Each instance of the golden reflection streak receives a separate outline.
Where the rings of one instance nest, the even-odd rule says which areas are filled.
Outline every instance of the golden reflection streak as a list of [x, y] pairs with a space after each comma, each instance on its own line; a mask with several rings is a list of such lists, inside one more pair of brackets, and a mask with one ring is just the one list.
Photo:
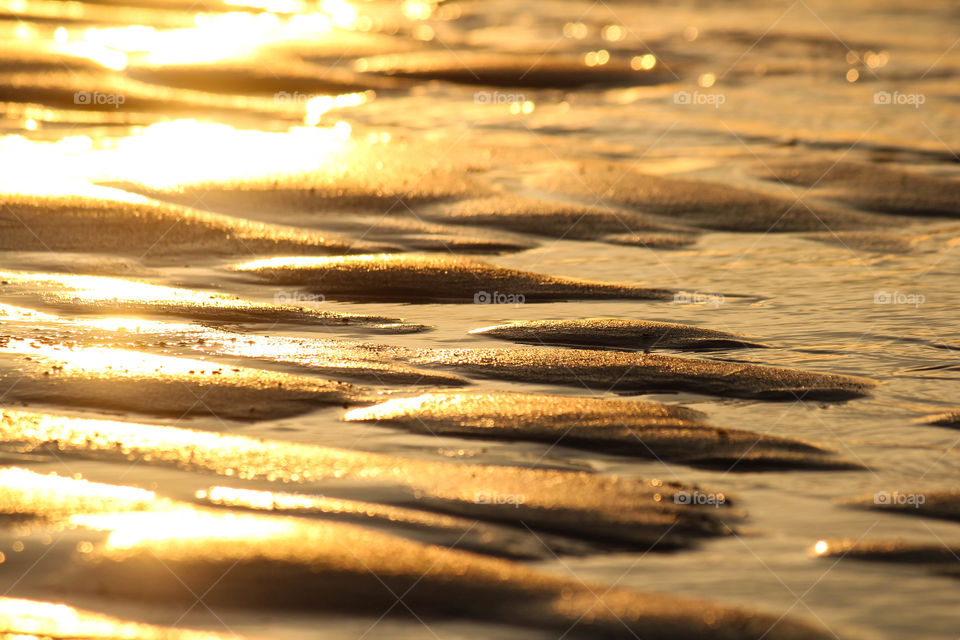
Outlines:
[[105, 375], [115, 371], [136, 375], [149, 376], [160, 374], [174, 376], [201, 376], [215, 374], [227, 377], [232, 373], [229, 366], [182, 358], [149, 354], [141, 352], [101, 347], [77, 347], [60, 344], [44, 344], [22, 339], [10, 339], [0, 347], [0, 354], [4, 353], [47, 358], [55, 363], [55, 367], [68, 374], [99, 373]]
[[235, 129], [227, 125], [197, 122], [193, 120], [179, 120], [174, 122], [153, 124], [139, 134], [117, 141], [112, 170], [117, 178], [130, 180], [155, 188], [171, 188], [182, 184], [237, 179], [248, 179], [282, 173], [321, 168], [331, 162], [333, 154], [343, 149], [351, 134], [351, 127], [346, 123], [339, 123], [332, 128], [296, 127], [283, 134]]
[[118, 189], [91, 184], [93, 180], [103, 177], [91, 152], [93, 145], [92, 139], [86, 135], [68, 136], [56, 142], [34, 141], [20, 135], [0, 136], [0, 156], [15, 157], [18, 161], [6, 163], [0, 175], [0, 193], [32, 195], [63, 196], [74, 196], [146, 205], [150, 200], [140, 195]]
[[204, 500], [216, 505], [223, 506], [243, 507], [261, 510], [305, 510], [322, 508], [327, 499], [323, 497], [268, 491], [241, 489], [223, 486], [213, 486], [206, 490], [198, 490], [194, 496], [199, 500]]
[[215, 304], [219, 302], [228, 305], [235, 301], [223, 295], [203, 293], [196, 291], [103, 276], [97, 276], [46, 274], [36, 274], [12, 272], [0, 272], [0, 278], [18, 281], [35, 282], [39, 285], [48, 284], [60, 285], [66, 289], [60, 296], [67, 299], [81, 299], [88, 302], [107, 301], [145, 302], [151, 301], [173, 303]]
[[155, 492], [128, 486], [103, 484], [80, 479], [40, 474], [25, 468], [0, 468], [0, 513], [36, 515], [54, 520], [65, 519], [69, 525], [110, 532], [106, 544], [108, 549], [128, 548], [142, 543], [187, 538], [209, 538], [247, 540], [289, 533], [292, 526], [286, 520], [258, 518], [242, 514], [227, 514], [199, 509], [156, 496]]
[[78, 609], [66, 604], [44, 602], [15, 598], [1, 597], [0, 602], [0, 634], [8, 640], [22, 639], [39, 640], [43, 638], [83, 638], [92, 639], [101, 638], [113, 640], [124, 638], [143, 640], [213, 640], [225, 637], [217, 633], [164, 628], [146, 624], [126, 621], [99, 614]]
[[122, 333], [149, 334], [168, 334], [172, 332], [203, 333], [205, 329], [201, 326], [185, 323], [173, 323], [158, 321], [145, 320], [137, 318], [101, 318], [95, 319], [62, 320], [64, 322], [77, 326], [81, 326], [113, 332]]
[[9, 467], [0, 469], [0, 512], [5, 514], [22, 513], [32, 514], [53, 519], [57, 519], [82, 513], [86, 514], [159, 508], [164, 508], [170, 503], [158, 498], [154, 492], [133, 487], [111, 485], [60, 476], [53, 474], [40, 474], [23, 468]]
[[[35, 284], [39, 288], [59, 285], [63, 289], [51, 293], [65, 302], [78, 301], [83, 303], [114, 302], [119, 304], [136, 303], [153, 306], [185, 305], [227, 310], [245, 310], [269, 305], [241, 300], [222, 294], [198, 291], [104, 276], [95, 276], [47, 274], [38, 274], [0, 271], [0, 279], [27, 285]], [[144, 329], [162, 330], [166, 327], [194, 326], [133, 319], [88, 320], [94, 324], [102, 323], [108, 328], [113, 323], [135, 323], [128, 326], [134, 330], [139, 322]], [[6, 305], [0, 309], [24, 319], [59, 319], [53, 315]]]
[[333, 267], [343, 263], [355, 264], [364, 263], [375, 265], [387, 257], [394, 258], [399, 261], [414, 263], [423, 258], [419, 256], [410, 256], [390, 254], [363, 254], [338, 257], [292, 256], [281, 256], [270, 258], [257, 259], [232, 267], [238, 271], [254, 271], [273, 268], [280, 269], [299, 269]]
[[293, 14], [306, 12], [308, 7], [307, 3], [300, 0], [224, 0], [224, 4], [231, 6], [263, 9], [272, 13], [288, 13]]
[[345, 0], [323, 0], [320, 6], [323, 11], [328, 14], [335, 25], [342, 28], [354, 28], [357, 20], [357, 12], [353, 5]]
[[269, 481], [298, 482], [326, 478], [352, 477], [361, 479], [409, 474], [412, 469], [429, 468], [431, 464], [409, 461], [404, 468], [399, 468], [396, 459], [385, 456], [278, 441], [259, 440], [243, 436], [222, 434], [214, 432], [94, 419], [76, 418], [16, 411], [4, 410], [0, 415], [2, 441], [24, 441], [31, 447], [53, 442], [61, 451], [87, 453], [106, 452], [150, 458], [153, 462], [187, 468], [205, 469], [222, 476], [246, 479], [263, 478]]
[[404, 16], [411, 20], [426, 20], [430, 18], [436, 9], [438, 4], [438, 0], [404, 0], [401, 6]]
[[[102, 142], [95, 147], [89, 136], [69, 136], [57, 142], [32, 141], [17, 135], [0, 137], [0, 154], [19, 158], [0, 175], [0, 192], [37, 195], [71, 195], [138, 203], [148, 203], [147, 198], [117, 189], [90, 184], [97, 182], [133, 182], [156, 188], [173, 188], [186, 183], [249, 179], [332, 167], [350, 139], [352, 130], [348, 123], [341, 121], [330, 127], [300, 126], [283, 133], [236, 129], [226, 124], [206, 123], [189, 118], [151, 125], [134, 131], [130, 136]], [[316, 96], [304, 105], [305, 122], [317, 125], [323, 114], [331, 110], [363, 104], [373, 96], [372, 91], [338, 96]]]
[[6, 320], [11, 321], [32, 321], [55, 322], [61, 321], [60, 317], [55, 315], [15, 306], [3, 303], [0, 303], [0, 316]]
[[289, 534], [296, 530], [296, 525], [281, 519], [269, 519], [241, 514], [206, 512], [187, 507], [177, 509], [155, 512], [118, 513], [74, 516], [69, 520], [73, 524], [96, 530], [110, 532], [105, 544], [107, 550], [129, 549], [145, 543], [154, 543], [187, 539], [197, 540], [212, 539], [219, 541], [251, 541]]
[[164, 30], [144, 25], [133, 25], [120, 27], [88, 28], [79, 33], [66, 30], [57, 31], [53, 45], [54, 52], [87, 58], [109, 69], [122, 70], [128, 66], [143, 63], [151, 65], [194, 64], [253, 58], [262, 47], [328, 38], [336, 28], [352, 30], [357, 26], [357, 12], [353, 5], [343, 0], [324, 0], [317, 11], [309, 11], [306, 3], [301, 0], [226, 0], [229, 6], [264, 9], [259, 13], [240, 11], [221, 13], [198, 13], [194, 18], [194, 27]]
[[490, 535], [485, 526], [471, 520], [435, 512], [364, 501], [335, 498], [319, 495], [245, 489], [223, 486], [212, 486], [205, 490], [196, 491], [195, 496], [199, 501], [220, 506], [245, 508], [260, 511], [283, 511], [290, 515], [329, 514], [360, 517], [364, 520], [386, 520], [390, 522], [429, 528], [434, 530], [443, 529], [474, 532], [485, 537]]
[[[201, 311], [215, 319], [221, 311], [224, 315], [263, 312], [273, 319], [278, 312], [292, 312], [298, 316], [309, 317], [311, 311], [302, 304], [296, 305], [250, 301], [221, 294], [158, 285], [103, 276], [89, 276], [8, 272], [0, 271], [0, 279], [38, 290], [40, 299], [54, 304], [87, 306], [90, 311], [108, 315], [114, 305], [118, 310], [125, 305], [129, 307], [124, 313], [174, 315], [185, 309], [191, 318]], [[161, 333], [176, 331], [194, 333], [205, 330], [197, 324], [156, 321], [131, 317], [69, 319], [16, 306], [0, 304], [0, 316], [10, 320], [55, 322], [104, 329], [110, 331], [123, 330], [132, 332]], [[354, 317], [345, 313], [344, 318]]]

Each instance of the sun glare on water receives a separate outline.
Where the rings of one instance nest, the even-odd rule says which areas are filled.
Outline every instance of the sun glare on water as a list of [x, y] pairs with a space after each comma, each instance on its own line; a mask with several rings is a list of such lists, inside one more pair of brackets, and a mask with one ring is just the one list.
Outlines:
[[139, 134], [118, 140], [115, 149], [104, 151], [108, 162], [104, 169], [113, 174], [113, 179], [128, 180], [156, 188], [169, 188], [186, 183], [263, 177], [274, 174], [323, 169], [351, 138], [351, 126], [342, 121], [330, 128], [295, 127], [285, 134], [237, 129], [224, 124], [204, 123], [193, 120], [178, 120], [146, 127]]
[[271, 520], [252, 517], [241, 514], [203, 512], [189, 508], [176, 510], [88, 515], [75, 516], [70, 520], [74, 524], [92, 529], [110, 532], [106, 542], [106, 549], [127, 549], [147, 543], [170, 542], [193, 539], [214, 538], [221, 542], [225, 540], [256, 540], [287, 533], [295, 527], [281, 520]]
[[[330, 167], [351, 138], [352, 127], [342, 120], [330, 127], [300, 126], [285, 132], [269, 132], [237, 129], [228, 125], [183, 119], [146, 126], [126, 137], [101, 141], [96, 147], [88, 136], [71, 136], [56, 142], [33, 141], [21, 136], [0, 136], [0, 151], [16, 152], [19, 161], [0, 174], [0, 190], [5, 192], [50, 195], [81, 195], [96, 198], [143, 203], [145, 198], [119, 189], [94, 184], [108, 182], [131, 182], [158, 189], [174, 188], [182, 184], [221, 180], [242, 180], [293, 172], [322, 170]], [[321, 115], [334, 108], [359, 104], [367, 100], [365, 94], [347, 94], [346, 96], [317, 98], [306, 104], [307, 121], [318, 124]]]
[[[4, 631], [3, 639], [12, 640], [39, 640], [53, 638], [87, 638], [91, 639], [122, 638], [137, 638], [141, 640], [160, 640], [171, 637], [165, 629], [146, 624], [117, 619], [112, 617], [75, 608], [66, 604], [5, 597], [0, 599], [0, 626]], [[208, 632], [185, 631], [176, 635], [183, 640], [215, 640], [224, 636]]]
[[227, 0], [226, 5], [263, 10], [263, 12], [235, 11], [224, 13], [200, 13], [194, 16], [194, 27], [164, 30], [142, 25], [97, 28], [69, 31], [62, 27], [57, 29], [53, 44], [55, 52], [89, 59], [109, 69], [122, 70], [131, 65], [197, 64], [253, 57], [261, 47], [331, 37], [335, 29], [355, 30], [358, 16], [354, 6], [343, 0], [324, 0], [317, 11], [310, 11], [302, 0]]

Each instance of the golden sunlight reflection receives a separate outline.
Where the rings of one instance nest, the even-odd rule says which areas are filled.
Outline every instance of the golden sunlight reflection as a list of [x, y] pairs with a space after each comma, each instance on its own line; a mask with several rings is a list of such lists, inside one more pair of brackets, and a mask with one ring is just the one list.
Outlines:
[[0, 513], [29, 513], [54, 519], [76, 514], [85, 514], [154, 508], [163, 508], [166, 502], [157, 500], [155, 492], [133, 487], [103, 484], [75, 478], [62, 477], [55, 474], [40, 474], [23, 468], [10, 467], [0, 469]]
[[122, 70], [127, 67], [128, 59], [125, 53], [98, 43], [85, 40], [67, 41], [56, 46], [54, 50], [58, 53], [89, 59], [109, 69]]
[[36, 274], [12, 272], [0, 272], [0, 277], [26, 284], [35, 283], [39, 286], [48, 285], [58, 285], [66, 290], [62, 297], [90, 302], [102, 301], [188, 303], [234, 307], [237, 301], [224, 295], [210, 294], [196, 291], [103, 276], [64, 275], [56, 274]]
[[0, 175], [0, 193], [58, 196], [79, 196], [134, 203], [147, 203], [147, 199], [142, 196], [118, 189], [91, 184], [91, 180], [99, 177], [91, 174], [93, 167], [91, 161], [92, 138], [84, 135], [68, 136], [56, 142], [33, 141], [19, 135], [0, 136], [0, 155], [17, 158], [17, 163], [7, 163]]
[[[343, 262], [356, 263], [367, 263], [374, 265], [390, 254], [368, 254], [337, 257], [293, 256], [281, 256], [254, 260], [234, 266], [235, 271], [256, 271], [266, 269], [303, 269], [331, 267]], [[416, 258], [400, 255], [399, 260], [414, 262]]]
[[320, 6], [323, 11], [328, 14], [335, 25], [342, 28], [351, 28], [355, 25], [357, 18], [357, 12], [354, 6], [344, 0], [323, 0]]
[[[322, 115], [333, 109], [358, 106], [365, 103], [376, 94], [372, 91], [366, 91], [333, 96], [324, 95], [313, 97], [305, 103], [305, 124], [309, 126], [315, 126], [319, 124]], [[343, 130], [344, 126], [350, 127], [346, 123], [341, 121], [334, 126], [334, 131], [341, 126], [341, 134], [349, 135], [349, 130]]]
[[58, 371], [69, 374], [97, 373], [108, 374], [112, 372], [146, 376], [159, 374], [177, 376], [198, 376], [209, 375], [228, 376], [231, 370], [229, 367], [207, 363], [200, 360], [195, 360], [156, 355], [141, 352], [99, 347], [82, 347], [59, 344], [46, 344], [16, 338], [7, 340], [0, 348], [0, 353], [24, 355], [50, 359]]
[[299, 0], [224, 0], [224, 4], [231, 6], [263, 9], [273, 13], [301, 13], [307, 11], [307, 4]]
[[815, 555], [822, 555], [829, 550], [829, 544], [824, 540], [818, 540], [813, 547], [813, 551]]
[[407, 18], [413, 20], [425, 20], [429, 19], [437, 7], [438, 2], [435, 0], [405, 0], [402, 4], [402, 11]]
[[96, 318], [92, 319], [81, 319], [69, 322], [71, 324], [120, 333], [149, 334], [167, 334], [174, 331], [183, 332], [198, 332], [203, 331], [202, 327], [186, 323], [173, 323], [147, 320], [136, 318]]
[[[297, 127], [284, 134], [235, 129], [227, 125], [186, 120], [150, 125], [136, 135], [117, 141], [114, 171], [125, 174], [126, 178], [156, 188], [170, 188], [184, 183], [261, 177], [273, 174], [323, 167], [333, 153], [341, 150], [351, 135], [351, 126], [343, 121], [331, 128]], [[183, 153], [186, 148], [192, 149], [190, 153]]]
[[262, 47], [320, 39], [331, 36], [334, 29], [356, 29], [357, 13], [353, 5], [343, 0], [324, 0], [317, 11], [308, 11], [308, 6], [301, 0], [227, 0], [227, 4], [238, 7], [265, 9], [259, 13], [240, 11], [219, 14], [197, 13], [193, 27], [162, 30], [150, 26], [138, 25], [70, 30], [60, 27], [54, 34], [54, 52], [87, 58], [105, 67], [116, 70], [139, 64], [160, 65], [209, 63], [224, 60], [250, 58]]
[[[297, 482], [329, 478], [346, 478], [370, 479], [387, 476], [403, 477], [428, 468], [431, 464], [409, 461], [398, 465], [398, 459], [363, 453], [271, 440], [263, 440], [237, 435], [137, 423], [67, 417], [22, 411], [4, 410], [0, 414], [0, 441], [7, 443], [16, 442], [32, 449], [46, 443], [54, 443], [63, 452], [81, 451], [138, 458], [148, 456], [152, 464], [166, 464], [188, 469], [204, 469], [222, 476], [244, 479], [262, 478], [268, 481]], [[19, 476], [10, 476], [10, 482], [3, 483], [5, 477], [0, 473], [0, 485], [29, 486], [17, 483]], [[34, 478], [46, 477], [21, 471]], [[143, 496], [153, 498], [152, 491]]]
[[95, 613], [85, 611], [63, 604], [4, 597], [0, 599], [0, 629], [7, 640], [36, 640], [54, 638], [70, 638], [105, 639], [136, 638], [142, 640], [158, 640], [162, 638], [184, 640], [211, 640], [224, 637], [216, 633], [179, 630], [174, 631], [140, 623], [126, 621]]
[[58, 316], [3, 303], [0, 303], [0, 316], [9, 321], [40, 321], [51, 322], [61, 320]]
[[[96, 147], [88, 136], [68, 136], [57, 142], [32, 141], [18, 135], [0, 137], [0, 153], [18, 157], [18, 162], [6, 167], [0, 178], [0, 192], [48, 195], [76, 195], [138, 203], [148, 202], [147, 198], [118, 189], [90, 184], [94, 182], [130, 181], [156, 188], [170, 188], [189, 182], [258, 178], [274, 174], [321, 169], [332, 165], [351, 137], [352, 127], [343, 120], [328, 128], [309, 126], [294, 127], [285, 133], [240, 130], [225, 124], [199, 122], [190, 118], [154, 124], [137, 130], [128, 137], [101, 141]], [[331, 109], [362, 104], [372, 96], [367, 92], [334, 97], [318, 97], [306, 104], [306, 122], [317, 125], [322, 115]]]
[[284, 510], [309, 509], [317, 507], [324, 499], [314, 496], [266, 491], [240, 489], [222, 486], [215, 486], [205, 490], [198, 490], [194, 496], [199, 500], [206, 500], [215, 505], [242, 507], [261, 510]]
[[433, 527], [462, 527], [463, 523], [457, 517], [418, 509], [401, 507], [380, 503], [336, 498], [318, 495], [259, 490], [253, 490], [222, 486], [214, 486], [204, 490], [197, 491], [195, 496], [198, 500], [219, 506], [234, 507], [263, 511], [283, 511], [303, 515], [319, 513], [361, 516], [367, 518], [386, 519], [391, 521]]
[[79, 306], [97, 314], [113, 317], [68, 319], [59, 316], [13, 305], [0, 304], [0, 317], [10, 321], [49, 322], [133, 333], [162, 333], [179, 332], [194, 333], [205, 329], [197, 324], [156, 321], [127, 316], [133, 314], [189, 315], [194, 318], [201, 310], [215, 317], [222, 312], [227, 316], [237, 313], [243, 314], [264, 312], [273, 319], [277, 312], [292, 311], [301, 318], [310, 313], [301, 305], [285, 305], [277, 302], [269, 303], [255, 302], [224, 294], [177, 288], [103, 276], [87, 276], [0, 271], [0, 278], [26, 291], [37, 292], [42, 303], [70, 307]]
[[96, 530], [110, 532], [105, 544], [107, 549], [127, 549], [146, 543], [213, 538], [219, 541], [230, 540], [244, 541], [267, 538], [292, 532], [296, 526], [285, 521], [260, 518], [239, 514], [207, 512], [185, 507], [171, 510], [73, 516], [70, 520], [72, 524]]

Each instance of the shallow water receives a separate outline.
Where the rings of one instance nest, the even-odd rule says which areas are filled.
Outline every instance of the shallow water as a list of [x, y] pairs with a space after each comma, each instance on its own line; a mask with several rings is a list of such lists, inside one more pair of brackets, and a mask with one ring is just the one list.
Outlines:
[[[527, 560], [510, 561], [573, 582], [703, 599], [825, 627], [838, 638], [957, 638], [958, 583], [923, 566], [816, 556], [818, 540], [900, 540], [943, 547], [960, 546], [958, 522], [855, 508], [841, 501], [878, 492], [952, 489], [960, 477], [960, 431], [917, 421], [957, 407], [960, 210], [959, 13], [954, 3], [856, 2], [649, 3], [367, 2], [278, 0], [203, 4], [145, 0], [102, 3], [11, 0], [0, 6], [0, 304], [2, 408], [185, 428], [407, 459], [391, 472], [332, 469], [324, 481], [253, 473], [262, 460], [238, 458], [237, 468], [159, 462], [177, 446], [162, 441], [117, 453], [81, 454], [6, 435], [1, 464], [156, 492], [154, 498], [194, 503], [213, 486], [330, 496], [384, 507], [371, 532], [455, 547], [463, 520], [489, 528], [467, 540], [479, 554], [497, 556], [498, 535]], [[711, 425], [803, 440], [867, 468], [863, 471], [722, 471], [527, 440], [456, 437], [343, 420], [344, 408], [448, 388], [614, 397], [603, 389], [490, 378], [431, 357], [434, 349], [515, 348], [473, 329], [509, 322], [593, 317], [683, 323], [745, 336], [772, 348], [652, 352], [871, 378], [881, 384], [865, 397], [839, 402], [753, 400], [679, 392], [647, 393], [641, 398], [701, 410]], [[59, 603], [137, 623], [249, 637], [456, 637], [556, 638], [564, 632], [500, 612], [419, 618], [386, 616], [350, 605], [289, 610], [276, 602], [254, 608], [196, 598], [118, 597], [137, 573], [107, 573], [110, 590], [69, 577], [86, 566], [62, 549], [88, 543], [98, 555], [106, 533], [82, 524], [6, 522], [0, 530], [6, 596]], [[536, 468], [682, 484], [729, 497], [736, 514], [705, 508], [730, 529], [668, 552], [610, 546], [616, 528], [661, 513], [642, 500], [618, 522], [613, 493], [609, 505], [546, 503], [542, 513], [490, 515], [458, 492], [478, 489], [457, 475], [442, 488], [413, 462]], [[301, 268], [330, 256], [383, 252], [465, 257], [503, 268], [409, 272], [348, 270], [334, 276]], [[667, 293], [647, 299], [581, 300], [591, 288], [539, 296], [564, 277]], [[4, 609], [0, 632], [71, 635], [77, 613], [39, 608], [38, 614], [70, 623], [40, 631]], [[213, 371], [157, 372], [152, 360], [122, 350], [204, 360]], [[241, 265], [273, 256], [295, 266], [284, 278], [255, 277]], [[430, 514], [427, 527], [397, 526], [394, 507]], [[267, 533], [288, 517], [313, 536], [327, 535], [285, 511], [262, 521]], [[300, 600], [310, 585], [290, 578], [274, 599]], [[323, 400], [307, 387], [335, 387], [330, 379], [356, 385]], [[256, 593], [257, 577], [247, 572], [232, 588]], [[119, 622], [100, 623], [102, 637], [125, 637]], [[585, 514], [599, 518], [593, 531], [571, 528]], [[67, 363], [44, 369], [53, 344]], [[565, 508], [582, 509], [560, 524], [550, 519]], [[217, 513], [251, 511], [220, 504]]]

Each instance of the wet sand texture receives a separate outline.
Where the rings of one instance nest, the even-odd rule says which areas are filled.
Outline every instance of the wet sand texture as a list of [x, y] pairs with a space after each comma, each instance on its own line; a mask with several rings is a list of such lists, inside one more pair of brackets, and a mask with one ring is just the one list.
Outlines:
[[525, 321], [474, 329], [469, 333], [534, 345], [552, 345], [586, 347], [603, 347], [632, 350], [675, 349], [679, 350], [704, 351], [719, 349], [764, 348], [768, 346], [745, 337], [727, 332], [680, 324], [609, 318], [587, 318], [564, 320]]
[[499, 379], [567, 385], [607, 391], [642, 392], [671, 390], [731, 397], [776, 400], [843, 400], [867, 395], [877, 383], [865, 378], [827, 373], [806, 372], [794, 369], [654, 354], [575, 349], [529, 348], [512, 349], [457, 349], [425, 351], [411, 360], [414, 364], [456, 367], [458, 372]]
[[501, 267], [461, 257], [442, 255], [376, 254], [333, 258], [283, 258], [255, 261], [235, 266], [234, 270], [255, 280], [277, 285], [295, 286], [336, 299], [420, 302], [491, 302], [482, 295], [491, 296], [495, 293], [516, 296], [518, 302], [551, 301], [574, 299], [664, 299], [672, 296], [671, 292], [659, 289], [548, 276]]
[[395, 399], [370, 407], [350, 410], [344, 418], [351, 421], [368, 421], [404, 428], [417, 433], [468, 436], [493, 439], [526, 440], [728, 470], [797, 469], [857, 469], [859, 465], [833, 456], [832, 452], [798, 440], [770, 436], [748, 431], [716, 427], [702, 422], [707, 417], [699, 412], [677, 406], [617, 399], [474, 392], [470, 393], [432, 393], [410, 398]]

